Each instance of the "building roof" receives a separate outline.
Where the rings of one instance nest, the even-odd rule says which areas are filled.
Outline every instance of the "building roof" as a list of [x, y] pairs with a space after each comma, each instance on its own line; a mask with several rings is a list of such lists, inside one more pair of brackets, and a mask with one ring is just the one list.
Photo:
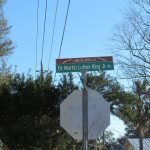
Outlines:
[[[139, 150], [139, 139], [127, 139], [127, 141], [131, 144], [134, 149], [135, 150]], [[150, 150], [150, 138], [144, 138], [143, 140], [143, 144], [144, 150]]]

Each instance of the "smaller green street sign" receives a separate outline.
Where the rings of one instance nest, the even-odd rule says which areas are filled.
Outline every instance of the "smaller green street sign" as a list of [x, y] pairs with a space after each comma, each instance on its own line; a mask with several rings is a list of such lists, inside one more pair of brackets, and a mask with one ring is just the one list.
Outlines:
[[56, 71], [57, 73], [70, 72], [80, 72], [84, 70], [89, 71], [93, 71], [108, 70], [112, 70], [114, 69], [114, 65], [112, 61], [100, 61], [96, 62], [89, 62], [73, 63], [68, 63], [60, 64], [56, 64]]

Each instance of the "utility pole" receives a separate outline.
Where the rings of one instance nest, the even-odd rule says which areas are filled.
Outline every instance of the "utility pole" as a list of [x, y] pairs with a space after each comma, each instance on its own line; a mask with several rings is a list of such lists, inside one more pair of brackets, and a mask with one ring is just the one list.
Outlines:
[[42, 61], [41, 60], [40, 65], [41, 69], [36, 71], [37, 72], [41, 73], [40, 74], [41, 80], [43, 83], [44, 79], [44, 73], [45, 73], [49, 70], [44, 70]]
[[40, 77], [41, 75], [41, 80], [43, 83], [44, 78], [43, 65], [41, 60], [41, 72]]

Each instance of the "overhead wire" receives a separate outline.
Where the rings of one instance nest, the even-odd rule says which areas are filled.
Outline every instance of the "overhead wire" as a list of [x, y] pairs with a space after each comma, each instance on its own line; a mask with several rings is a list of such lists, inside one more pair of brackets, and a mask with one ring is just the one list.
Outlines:
[[[58, 57], [59, 59], [62, 51], [62, 47], [64, 38], [66, 26], [69, 12], [70, 4], [71, 0], [68, 1], [68, 2], [66, 16], [65, 17], [64, 28], [63, 26], [63, 31], [61, 39], [60, 47], [59, 48], [59, 52]], [[54, 81], [55, 83], [56, 73], [55, 71]]]
[[68, 15], [70, 6], [70, 1], [72, 0], [69, 0], [68, 3], [67, 11], [66, 15], [65, 20], [63, 31], [62, 37], [61, 40], [61, 44], [60, 45], [58, 58], [60, 58], [61, 53], [62, 49], [62, 47], [64, 36], [66, 27]]
[[39, 32], [38, 34], [39, 28], [39, 23], [38, 25], [39, 21], [39, 0], [37, 0], [37, 5], [36, 18], [36, 52], [35, 65], [35, 77], [36, 77], [37, 63], [37, 52], [38, 50], [37, 51], [38, 47], [38, 36]]
[[55, 13], [53, 25], [52, 37], [51, 42], [50, 53], [48, 63], [48, 72], [49, 70], [49, 69], [51, 58], [53, 47], [54, 38], [55, 34], [55, 30], [57, 17], [58, 8], [59, 0], [57, 0], [55, 9]]
[[46, 27], [47, 13], [47, 0], [46, 0], [45, 11], [44, 23], [43, 36], [42, 45], [41, 58], [41, 63], [42, 65], [43, 55], [44, 50], [45, 38], [45, 31]]

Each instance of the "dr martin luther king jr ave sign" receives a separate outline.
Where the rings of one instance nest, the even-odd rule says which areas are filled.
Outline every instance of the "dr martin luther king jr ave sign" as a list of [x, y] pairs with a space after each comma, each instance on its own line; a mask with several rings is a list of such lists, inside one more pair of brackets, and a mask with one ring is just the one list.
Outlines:
[[113, 58], [110, 56], [106, 57], [93, 57], [77, 58], [72, 58], [60, 59], [56, 59], [56, 71], [57, 73], [70, 72], [82, 72], [84, 70], [88, 71], [92, 71], [109, 70], [113, 70], [114, 68], [113, 62]]

